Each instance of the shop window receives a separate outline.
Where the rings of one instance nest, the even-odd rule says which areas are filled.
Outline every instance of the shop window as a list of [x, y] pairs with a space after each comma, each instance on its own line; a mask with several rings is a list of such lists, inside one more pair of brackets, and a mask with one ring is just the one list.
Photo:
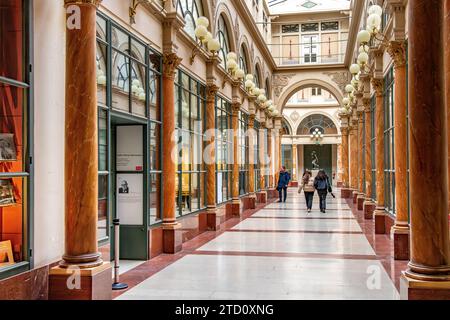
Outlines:
[[178, 71], [176, 81], [176, 96], [178, 151], [177, 194], [177, 215], [181, 216], [196, 212], [205, 208], [205, 183], [206, 169], [203, 162], [204, 120], [206, 90], [205, 86], [184, 72]]
[[99, 13], [97, 17], [97, 85], [99, 116], [99, 194], [98, 217], [98, 241], [106, 242], [110, 235], [112, 206], [112, 174], [110, 165], [112, 161], [111, 134], [111, 112], [123, 112], [128, 118], [147, 123], [147, 148], [149, 155], [146, 167], [149, 171], [145, 174], [148, 195], [147, 208], [149, 225], [161, 222], [161, 136], [161, 55], [127, 31], [123, 29], [103, 14]]
[[249, 160], [249, 143], [248, 128], [249, 116], [244, 112], [240, 110], [238, 119], [239, 127], [239, 131], [238, 135], [239, 143], [239, 153], [238, 157], [239, 161], [239, 194], [244, 195], [249, 192], [248, 187], [248, 182]]
[[27, 42], [28, 34], [28, 1], [18, 0], [0, 0], [0, 141], [0, 279], [28, 269], [31, 261], [29, 232], [28, 228], [31, 218], [30, 196], [32, 192], [30, 188], [32, 179], [31, 146], [32, 146], [30, 124], [32, 120], [30, 116], [30, 103], [29, 94], [31, 85], [27, 62], [29, 57], [28, 51], [30, 46]]
[[395, 215], [395, 174], [394, 139], [395, 130], [394, 125], [394, 70], [392, 67], [388, 72], [384, 80], [384, 125], [385, 131], [384, 135], [385, 143], [385, 171], [384, 169], [385, 177], [385, 209], [391, 214]]
[[230, 130], [233, 128], [231, 127], [232, 119], [231, 104], [227, 101], [220, 97], [216, 97], [216, 127], [218, 131], [218, 135], [216, 138], [216, 163], [217, 203], [219, 204], [232, 199], [231, 189], [232, 167], [230, 164], [230, 158], [232, 157], [233, 137]]

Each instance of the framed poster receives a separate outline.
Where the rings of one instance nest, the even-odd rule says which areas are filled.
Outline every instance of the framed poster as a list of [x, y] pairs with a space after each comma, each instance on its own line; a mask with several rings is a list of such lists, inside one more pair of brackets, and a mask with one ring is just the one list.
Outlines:
[[15, 204], [16, 203], [14, 195], [14, 190], [13, 183], [12, 179], [0, 179], [0, 207], [10, 206]]
[[0, 161], [15, 161], [17, 160], [17, 156], [16, 147], [14, 140], [14, 134], [6, 133], [0, 133]]
[[117, 174], [117, 188], [116, 192], [117, 196], [117, 213], [119, 220], [120, 218], [121, 225], [138, 225], [140, 226], [144, 224], [143, 216], [144, 204], [144, 197], [143, 193], [144, 189], [143, 182], [143, 174]]
[[144, 169], [144, 160], [143, 137], [143, 126], [139, 125], [134, 126], [117, 126], [117, 140], [116, 163], [116, 170], [119, 172], [142, 172]]

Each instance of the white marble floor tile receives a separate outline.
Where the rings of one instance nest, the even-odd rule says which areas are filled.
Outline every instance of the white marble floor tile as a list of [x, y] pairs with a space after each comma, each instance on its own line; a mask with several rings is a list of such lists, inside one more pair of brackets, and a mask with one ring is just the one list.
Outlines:
[[198, 250], [208, 251], [256, 252], [283, 253], [310, 253], [333, 254], [376, 255], [364, 235], [360, 234], [318, 233], [285, 233], [263, 232], [226, 232], [217, 238], [204, 245]]
[[307, 218], [305, 217], [312, 218], [354, 218], [354, 217], [351, 211], [330, 211], [325, 214], [322, 213], [318, 210], [313, 210], [310, 214], [305, 210], [298, 210], [294, 209], [288, 210], [268, 209], [264, 209], [255, 213], [252, 217], [274, 217], [297, 218]]
[[[136, 299], [154, 300], [163, 299], [177, 300], [184, 299], [219, 299], [230, 300], [253, 299], [261, 300], [294, 299], [305, 299], [309, 300], [326, 299], [398, 299], [398, 293], [388, 276], [378, 261], [333, 259], [260, 257], [238, 256], [188, 255], [137, 286], [118, 298], [119, 300]], [[378, 279], [379, 286], [374, 290], [370, 290], [367, 285], [369, 278], [368, 270], [379, 269]]]

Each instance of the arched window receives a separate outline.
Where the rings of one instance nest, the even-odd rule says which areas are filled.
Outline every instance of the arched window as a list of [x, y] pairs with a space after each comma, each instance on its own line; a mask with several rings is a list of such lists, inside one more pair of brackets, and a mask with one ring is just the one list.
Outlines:
[[306, 117], [300, 124], [296, 135], [309, 135], [313, 133], [318, 128], [322, 133], [327, 135], [332, 134], [337, 134], [338, 132], [337, 128], [333, 121], [328, 117], [324, 115], [317, 114]]
[[130, 70], [130, 59], [123, 55], [119, 55], [117, 59], [118, 59], [116, 66], [117, 70], [116, 71], [117, 77], [116, 82], [116, 86], [126, 92], [130, 91], [130, 74], [131, 76], [131, 82], [138, 80], [142, 86], [143, 82], [142, 80], [143, 78], [140, 71], [136, 69], [136, 64], [131, 64], [131, 73]]
[[226, 59], [228, 54], [230, 51], [230, 41], [228, 29], [223, 16], [222, 14], [219, 18], [218, 23], [218, 37], [221, 47], [221, 48], [218, 54], [222, 61], [221, 62], [221, 66], [225, 69], [227, 69], [226, 63]]
[[194, 39], [196, 38], [195, 35], [196, 21], [199, 17], [204, 15], [203, 12], [203, 8], [201, 0], [178, 0], [177, 11], [180, 15], [182, 15], [186, 23], [184, 28], [187, 33]]
[[244, 71], [246, 75], [249, 74], [247, 55], [247, 51], [244, 45], [242, 45], [240, 51], [239, 63], [239, 67]]
[[267, 78], [265, 82], [265, 85], [266, 95], [268, 99], [271, 99], [271, 92], [269, 78]]
[[282, 124], [282, 135], [291, 135], [291, 129], [289, 123], [285, 120], [287, 119], [283, 119]]
[[261, 75], [259, 65], [256, 65], [255, 69], [254, 80], [255, 85], [257, 88], [261, 88], [261, 85], [262, 83], [260, 79], [260, 73]]

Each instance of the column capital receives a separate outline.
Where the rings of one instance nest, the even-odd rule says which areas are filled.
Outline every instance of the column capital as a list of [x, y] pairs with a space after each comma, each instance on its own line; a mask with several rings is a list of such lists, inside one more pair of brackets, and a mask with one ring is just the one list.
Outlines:
[[241, 107], [241, 103], [239, 102], [233, 102], [231, 105], [233, 115], [234, 114], [238, 114], [239, 110], [240, 112]]
[[218, 90], [219, 92], [219, 87], [215, 84], [209, 84], [208, 86], [207, 84], [206, 91], [207, 91], [206, 94], [207, 102], [215, 102], [216, 97]]
[[372, 84], [372, 86], [375, 91], [377, 96], [382, 96], [383, 94], [383, 88], [384, 80], [382, 79], [376, 78], [372, 78], [371, 82]]
[[255, 114], [250, 114], [249, 116], [249, 120], [248, 124], [249, 128], [254, 128], [254, 127], [256, 116]]
[[394, 61], [395, 68], [397, 68], [402, 67], [406, 65], [406, 46], [404, 41], [390, 41], [389, 45], [387, 47], [387, 51]]
[[364, 107], [364, 109], [366, 113], [370, 113], [371, 111], [371, 99], [369, 98], [363, 98], [362, 100]]
[[172, 78], [174, 79], [175, 77], [176, 70], [181, 63], [182, 59], [178, 57], [175, 53], [165, 53], [163, 56], [163, 74], [165, 77]]
[[98, 7], [102, 1], [103, 0], [64, 0], [64, 6], [66, 7], [72, 5], [92, 5], [96, 7]]
[[341, 131], [342, 135], [343, 135], [345, 136], [349, 134], [349, 127], [345, 126], [347, 127], [341, 127]]

